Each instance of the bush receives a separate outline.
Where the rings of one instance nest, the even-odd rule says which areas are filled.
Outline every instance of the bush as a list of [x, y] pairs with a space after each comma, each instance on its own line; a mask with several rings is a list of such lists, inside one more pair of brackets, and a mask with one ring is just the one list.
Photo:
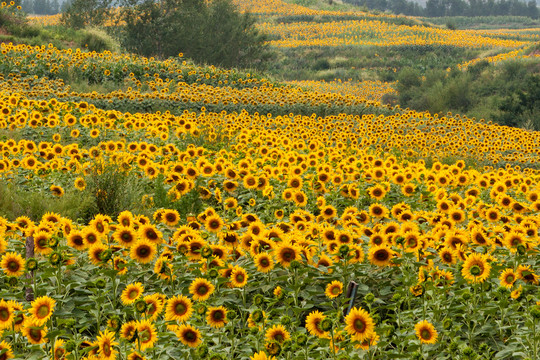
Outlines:
[[120, 52], [120, 47], [119, 43], [104, 31], [98, 28], [94, 27], [90, 27], [83, 30], [84, 34], [80, 42], [80, 48], [86, 48], [90, 51], [102, 52], [107, 50], [113, 52]]

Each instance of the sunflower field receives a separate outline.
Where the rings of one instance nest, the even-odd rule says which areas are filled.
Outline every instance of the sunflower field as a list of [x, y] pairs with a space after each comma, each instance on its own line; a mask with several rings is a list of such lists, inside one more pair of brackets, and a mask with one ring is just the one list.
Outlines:
[[[355, 82], [273, 81], [260, 74], [193, 64], [182, 57], [165, 60], [123, 54], [1, 43], [0, 58], [0, 359], [125, 359], [252, 359], [537, 359], [540, 355], [540, 234], [540, 133], [451, 113], [437, 114], [381, 104], [382, 96], [395, 94], [394, 84], [377, 81]], [[491, 55], [489, 62], [532, 61], [521, 49], [536, 38], [529, 34], [476, 32], [450, 33], [433, 30], [409, 30], [408, 44], [437, 41], [458, 47], [481, 41], [484, 47], [502, 46], [501, 55]], [[355, 13], [314, 10], [274, 0], [252, 1], [262, 13], [283, 16], [361, 16]], [[308, 36], [336, 33], [333, 23], [319, 23], [303, 35], [283, 23], [262, 25], [282, 36], [290, 31], [306, 39], [292, 38], [275, 46], [297, 46], [300, 41], [321, 41]], [[369, 19], [354, 26], [370, 27], [374, 37], [383, 38], [392, 32]], [[81, 80], [101, 91], [77, 91], [68, 84]], [[460, 65], [460, 69], [475, 64], [472, 60]]]

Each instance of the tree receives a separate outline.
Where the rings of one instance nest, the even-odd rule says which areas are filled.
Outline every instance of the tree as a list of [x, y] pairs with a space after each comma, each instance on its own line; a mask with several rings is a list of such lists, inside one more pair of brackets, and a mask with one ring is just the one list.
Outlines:
[[103, 25], [107, 20], [111, 18], [112, 12], [112, 6], [115, 0], [73, 0], [67, 7], [62, 14], [61, 21], [64, 25], [74, 28], [82, 28], [89, 25], [96, 26]]
[[145, 0], [141, 3], [132, 3], [136, 0], [127, 0], [124, 4], [124, 13], [122, 17], [126, 22], [123, 43], [127, 50], [135, 52], [145, 56], [156, 56], [162, 58], [177, 56], [181, 53], [199, 63], [207, 63], [227, 67], [261, 67], [269, 55], [264, 36], [257, 31], [254, 18], [248, 14], [241, 14], [230, 0], [216, 0], [209, 2], [202, 0], [164, 0], [158, 3], [151, 0]]

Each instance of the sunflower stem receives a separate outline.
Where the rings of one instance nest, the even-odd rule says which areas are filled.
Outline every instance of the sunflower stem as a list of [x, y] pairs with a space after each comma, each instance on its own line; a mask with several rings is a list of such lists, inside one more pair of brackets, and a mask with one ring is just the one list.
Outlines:
[[333, 359], [337, 359], [337, 353], [336, 355], [335, 345], [334, 334], [333, 325], [331, 329], [330, 328], [331, 337], [332, 341], [331, 341], [332, 355]]

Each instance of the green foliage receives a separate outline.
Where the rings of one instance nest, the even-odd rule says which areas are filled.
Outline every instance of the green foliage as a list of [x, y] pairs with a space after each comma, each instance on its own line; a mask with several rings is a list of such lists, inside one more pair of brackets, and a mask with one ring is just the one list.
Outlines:
[[201, 0], [182, 1], [178, 0], [168, 0], [158, 4], [151, 0], [147, 0], [141, 4], [129, 6], [129, 0], [124, 9], [123, 19], [126, 23], [123, 39], [123, 44], [127, 50], [146, 56], [157, 56], [163, 58], [175, 56], [181, 53], [199, 63], [205, 63], [227, 67], [262, 67], [269, 56], [268, 48], [264, 43], [266, 38], [256, 30], [254, 18], [248, 14], [240, 14], [230, 0], [219, 0], [206, 3]]
[[73, 0], [67, 8], [62, 14], [61, 23], [68, 27], [79, 29], [88, 26], [97, 26], [104, 25], [106, 21], [111, 19], [112, 15], [112, 6], [113, 0]]
[[89, 193], [94, 200], [94, 206], [91, 213], [86, 215], [90, 218], [99, 213], [109, 215], [115, 217], [122, 211], [126, 209], [134, 209], [142, 197], [143, 185], [132, 173], [125, 171], [116, 164], [106, 164], [98, 160], [92, 168], [87, 180], [87, 187], [84, 191]]
[[502, 125], [540, 130], [540, 124], [538, 120], [540, 112], [540, 78], [535, 62], [510, 61], [498, 66], [493, 65], [484, 60], [463, 71], [455, 70], [449, 73], [443, 70], [433, 70], [426, 73], [425, 78], [421, 80], [420, 73], [411, 69], [405, 69], [399, 74], [397, 89], [399, 93], [399, 104], [416, 109], [426, 109], [433, 113], [456, 112], [478, 118], [494, 121]]
[[90, 27], [82, 30], [83, 35], [80, 41], [80, 47], [85, 48], [90, 51], [102, 52], [107, 50], [116, 53], [120, 52], [120, 45], [113, 37], [108, 34], [104, 30], [94, 27]]

